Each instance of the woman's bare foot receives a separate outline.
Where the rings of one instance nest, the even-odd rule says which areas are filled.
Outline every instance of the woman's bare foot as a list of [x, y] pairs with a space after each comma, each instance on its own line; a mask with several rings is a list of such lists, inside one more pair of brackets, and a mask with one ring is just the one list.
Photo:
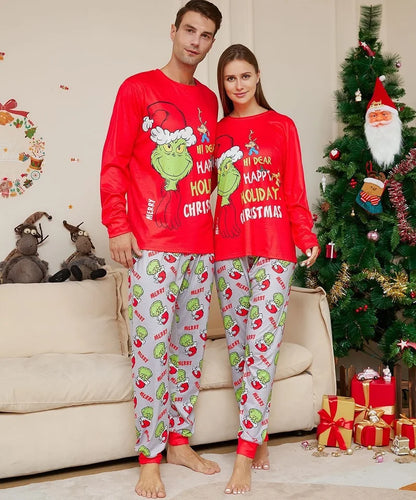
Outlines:
[[267, 441], [266, 441], [261, 444], [261, 445], [257, 447], [256, 453], [253, 461], [252, 468], [255, 469], [269, 470], [270, 468], [269, 454], [268, 451]]
[[237, 454], [236, 457], [233, 470], [232, 475], [224, 491], [227, 494], [243, 494], [249, 492], [251, 488], [251, 477], [252, 459], [240, 454]]
[[150, 498], [154, 499], [166, 497], [165, 487], [162, 481], [161, 481], [159, 464], [155, 463], [150, 463], [148, 464], [144, 464], [140, 466], [141, 471], [139, 480], [136, 485], [135, 490], [138, 495], [146, 498]]
[[217, 463], [203, 458], [198, 455], [188, 444], [184, 444], [185, 445], [168, 446], [167, 453], [167, 462], [173, 464], [185, 466], [197, 472], [210, 475], [221, 471]]

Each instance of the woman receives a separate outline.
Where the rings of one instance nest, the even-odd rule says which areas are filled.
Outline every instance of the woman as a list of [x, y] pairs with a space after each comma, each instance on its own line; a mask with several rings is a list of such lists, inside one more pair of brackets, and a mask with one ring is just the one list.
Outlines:
[[224, 117], [217, 126], [215, 162], [218, 175], [218, 194], [215, 217], [215, 274], [227, 338], [234, 387], [240, 411], [240, 425], [236, 458], [232, 475], [224, 493], [235, 494], [249, 492], [251, 485], [251, 468], [268, 469], [267, 430], [273, 380], [286, 316], [291, 280], [297, 259], [295, 245], [308, 256], [301, 264], [310, 267], [318, 256], [319, 248], [316, 236], [311, 231], [313, 223], [307, 200], [298, 134], [292, 119], [271, 109], [263, 94], [257, 60], [253, 53], [245, 46], [237, 44], [227, 48], [219, 59], [217, 75], [219, 91]]

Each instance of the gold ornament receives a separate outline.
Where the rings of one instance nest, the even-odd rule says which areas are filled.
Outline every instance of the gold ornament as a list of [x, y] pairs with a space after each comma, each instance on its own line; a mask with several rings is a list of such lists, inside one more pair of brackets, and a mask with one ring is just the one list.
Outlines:
[[414, 449], [411, 449], [409, 453], [410, 453], [411, 456], [416, 457], [416, 448], [412, 448]]
[[354, 454], [353, 453], [353, 450], [350, 448], [348, 448], [345, 453], [345, 454], [350, 455]]

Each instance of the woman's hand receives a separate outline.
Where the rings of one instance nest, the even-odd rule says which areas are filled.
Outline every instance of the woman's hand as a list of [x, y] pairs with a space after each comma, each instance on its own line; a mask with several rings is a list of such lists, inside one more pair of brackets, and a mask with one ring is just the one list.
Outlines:
[[308, 258], [304, 260], [301, 262], [301, 266], [305, 266], [308, 268], [312, 266], [315, 262], [319, 254], [319, 246], [315, 246], [311, 248], [306, 250], [306, 254]]

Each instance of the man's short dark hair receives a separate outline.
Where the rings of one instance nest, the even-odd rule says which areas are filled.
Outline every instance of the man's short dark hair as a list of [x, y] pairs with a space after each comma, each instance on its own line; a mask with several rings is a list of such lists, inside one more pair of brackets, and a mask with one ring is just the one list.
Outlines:
[[207, 18], [211, 20], [215, 23], [215, 31], [214, 36], [219, 29], [221, 25], [222, 19], [222, 15], [219, 9], [212, 3], [206, 0], [189, 0], [177, 13], [175, 24], [176, 29], [178, 29], [182, 21], [183, 16], [190, 11], [196, 12]]

